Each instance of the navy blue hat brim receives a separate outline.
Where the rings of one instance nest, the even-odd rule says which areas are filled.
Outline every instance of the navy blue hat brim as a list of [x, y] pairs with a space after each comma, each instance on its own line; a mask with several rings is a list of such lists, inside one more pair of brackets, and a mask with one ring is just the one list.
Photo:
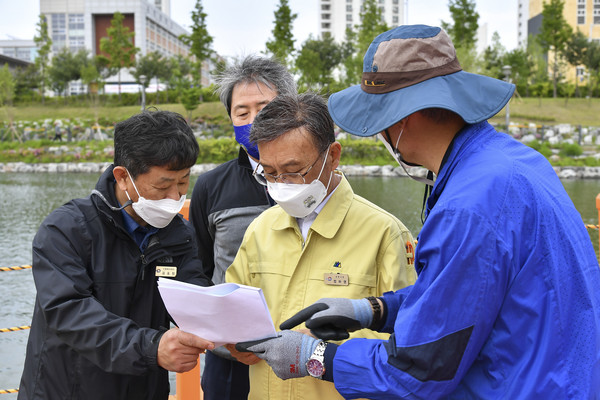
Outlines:
[[335, 123], [345, 131], [358, 136], [372, 136], [385, 130], [412, 113], [428, 108], [443, 108], [457, 113], [468, 123], [476, 123], [489, 119], [500, 111], [510, 99], [515, 89], [514, 85], [500, 80], [481, 75], [460, 71], [449, 75], [435, 77], [408, 87], [381, 94], [370, 94], [362, 90], [360, 85], [353, 86], [331, 95], [328, 101], [329, 112]]

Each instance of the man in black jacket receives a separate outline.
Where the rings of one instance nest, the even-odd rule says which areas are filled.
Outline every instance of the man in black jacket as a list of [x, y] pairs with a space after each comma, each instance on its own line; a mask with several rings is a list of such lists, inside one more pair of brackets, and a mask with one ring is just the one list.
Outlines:
[[[252, 173], [257, 166], [259, 157], [257, 147], [248, 138], [251, 126], [257, 113], [278, 94], [296, 94], [296, 86], [292, 76], [283, 65], [269, 58], [249, 56], [225, 70], [218, 78], [218, 93], [232, 120], [236, 139], [240, 145], [239, 156], [200, 176], [194, 187], [190, 209], [190, 220], [193, 224], [197, 234], [199, 253], [206, 274], [217, 284], [225, 282], [225, 272], [232, 262], [236, 255], [247, 227], [261, 212], [275, 204], [263, 187], [253, 178]], [[247, 399], [249, 389], [248, 366], [233, 360], [223, 347], [214, 352], [207, 352], [202, 377], [202, 385], [205, 400], [230, 400]]]
[[73, 200], [51, 213], [42, 224], [33, 241], [33, 273], [37, 294], [24, 368], [18, 399], [167, 399], [169, 394], [168, 371], [184, 372], [193, 369], [201, 352], [214, 347], [213, 343], [175, 328], [169, 329], [169, 316], [157, 289], [157, 279], [166, 273], [172, 278], [204, 286], [213, 284], [203, 273], [192, 228], [177, 214], [183, 204], [188, 187], [191, 166], [195, 164], [199, 150], [191, 129], [179, 114], [163, 111], [146, 111], [116, 125], [114, 163], [103, 173], [91, 195], [86, 198]]

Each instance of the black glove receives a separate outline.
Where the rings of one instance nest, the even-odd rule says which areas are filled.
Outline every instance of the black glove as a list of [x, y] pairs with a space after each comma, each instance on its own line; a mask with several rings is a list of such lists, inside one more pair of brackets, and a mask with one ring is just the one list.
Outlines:
[[373, 319], [373, 310], [369, 301], [365, 299], [323, 298], [310, 306], [300, 311], [280, 325], [280, 329], [285, 330], [290, 329], [306, 321], [306, 327], [317, 337], [324, 340], [343, 340], [349, 337], [349, 332], [369, 327]]

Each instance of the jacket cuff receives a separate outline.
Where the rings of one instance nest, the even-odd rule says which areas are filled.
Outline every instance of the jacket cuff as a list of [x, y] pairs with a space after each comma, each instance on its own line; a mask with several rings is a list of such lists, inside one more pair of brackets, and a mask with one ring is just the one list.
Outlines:
[[[381, 320], [379, 332], [388, 333], [393, 333], [395, 326], [395, 322], [397, 313], [400, 305], [395, 299], [394, 292], [385, 292], [380, 298], [383, 304], [383, 314]], [[391, 314], [395, 318], [388, 319]]]
[[333, 361], [336, 353], [339, 346], [336, 344], [329, 342], [325, 350], [324, 355], [324, 359], [325, 373], [322, 378], [322, 379], [326, 381], [333, 382]]
[[149, 342], [148, 350], [146, 356], [144, 357], [147, 363], [151, 367], [158, 367], [158, 349], [160, 341], [162, 337], [167, 330], [166, 328], [162, 328], [156, 332], [152, 336]]

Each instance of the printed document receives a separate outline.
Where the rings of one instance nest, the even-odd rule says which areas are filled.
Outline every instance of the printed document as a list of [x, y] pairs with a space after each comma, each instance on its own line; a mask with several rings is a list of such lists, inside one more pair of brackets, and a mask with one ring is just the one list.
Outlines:
[[217, 347], [224, 344], [255, 340], [276, 336], [276, 331], [261, 289], [254, 287], [232, 283], [226, 283], [208, 287], [204, 287], [161, 277], [158, 282], [158, 288], [166, 308], [180, 329], [214, 342]]

